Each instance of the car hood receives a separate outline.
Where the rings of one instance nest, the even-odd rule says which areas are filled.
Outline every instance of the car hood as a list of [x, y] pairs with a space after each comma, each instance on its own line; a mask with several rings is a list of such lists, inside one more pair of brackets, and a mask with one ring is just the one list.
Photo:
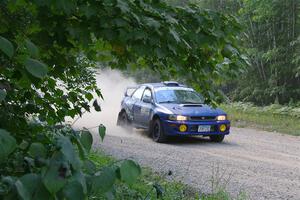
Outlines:
[[211, 106], [204, 104], [159, 104], [159, 106], [166, 110], [170, 111], [172, 114], [182, 115], [191, 116], [215, 116], [223, 114], [227, 114], [225, 112], [220, 109], [216, 108], [212, 108]]

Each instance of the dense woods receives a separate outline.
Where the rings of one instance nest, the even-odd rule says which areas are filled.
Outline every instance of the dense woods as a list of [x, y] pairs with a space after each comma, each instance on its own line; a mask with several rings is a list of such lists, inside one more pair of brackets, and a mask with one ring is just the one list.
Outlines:
[[237, 0], [199, 0], [198, 2], [204, 7], [226, 13], [234, 14], [243, 25], [244, 30], [240, 37], [244, 40], [242, 45], [247, 53], [249, 60], [251, 64], [244, 73], [242, 73], [239, 79], [228, 82], [225, 88], [230, 97], [235, 101], [248, 101], [253, 102], [259, 105], [263, 105], [273, 103], [287, 104], [288, 103], [294, 103], [300, 100], [300, 2], [296, 0]]

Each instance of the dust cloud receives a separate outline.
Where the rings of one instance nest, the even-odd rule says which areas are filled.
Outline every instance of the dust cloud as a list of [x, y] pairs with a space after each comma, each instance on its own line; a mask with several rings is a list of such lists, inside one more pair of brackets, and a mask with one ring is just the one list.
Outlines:
[[136, 85], [135, 81], [131, 78], [125, 77], [120, 71], [116, 70], [109, 69], [105, 69], [98, 72], [96, 77], [98, 86], [101, 90], [104, 100], [99, 98], [98, 101], [101, 107], [102, 112], [96, 112], [92, 107], [91, 112], [87, 112], [72, 125], [76, 129], [81, 129], [84, 127], [89, 129], [92, 133], [96, 133], [99, 125], [102, 124], [106, 127], [106, 134], [110, 135], [127, 136], [134, 135], [127, 132], [123, 129], [117, 126], [116, 127], [117, 117], [120, 110], [121, 101], [124, 96], [124, 93], [127, 87]]

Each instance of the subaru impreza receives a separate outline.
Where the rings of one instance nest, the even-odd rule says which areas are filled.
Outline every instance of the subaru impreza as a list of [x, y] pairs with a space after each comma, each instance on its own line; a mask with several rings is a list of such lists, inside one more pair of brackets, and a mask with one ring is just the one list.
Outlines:
[[169, 136], [178, 136], [199, 135], [209, 137], [212, 142], [222, 142], [225, 136], [230, 133], [230, 122], [226, 113], [222, 110], [218, 108], [214, 108], [204, 103], [204, 99], [202, 95], [198, 93], [193, 89], [184, 85], [175, 82], [167, 81], [169, 82], [140, 84], [136, 87], [128, 88], [121, 103], [121, 109], [118, 115], [117, 125], [125, 127], [131, 126], [140, 129], [146, 129], [155, 142], [165, 142]]

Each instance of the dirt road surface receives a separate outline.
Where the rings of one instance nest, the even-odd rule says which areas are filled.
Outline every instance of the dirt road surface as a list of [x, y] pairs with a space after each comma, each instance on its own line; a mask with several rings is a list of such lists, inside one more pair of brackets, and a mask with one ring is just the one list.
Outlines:
[[156, 171], [166, 174], [171, 170], [174, 173], [168, 178], [181, 181], [204, 193], [208, 193], [219, 186], [224, 187], [231, 195], [236, 196], [241, 192], [245, 192], [250, 199], [300, 199], [300, 138], [291, 136], [283, 135], [250, 129], [232, 128], [232, 134], [227, 137], [223, 143], [219, 144], [212, 143], [203, 138], [182, 138], [174, 139], [166, 144], [159, 144], [154, 142], [140, 131], [136, 131], [129, 133], [112, 132], [108, 134], [103, 143], [99, 142], [96, 146], [102, 149], [108, 154], [120, 159], [129, 158], [135, 159], [141, 164], [152, 168]]

